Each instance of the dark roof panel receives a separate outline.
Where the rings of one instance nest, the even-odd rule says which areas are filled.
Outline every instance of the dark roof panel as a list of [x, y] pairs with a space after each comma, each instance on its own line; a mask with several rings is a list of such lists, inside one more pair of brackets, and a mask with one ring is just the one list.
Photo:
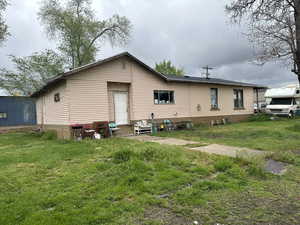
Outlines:
[[165, 75], [168, 81], [181, 82], [195, 83], [212, 84], [226, 85], [235, 86], [255, 87], [265, 88], [264, 87], [259, 85], [241, 82], [239, 82], [228, 80], [221, 79], [215, 78], [207, 78], [188, 76], [179, 76], [169, 75]]

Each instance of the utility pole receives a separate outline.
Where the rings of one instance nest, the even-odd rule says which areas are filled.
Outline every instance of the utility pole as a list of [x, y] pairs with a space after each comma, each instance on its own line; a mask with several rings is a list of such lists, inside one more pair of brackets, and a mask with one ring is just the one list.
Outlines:
[[212, 68], [207, 65], [208, 66], [203, 67], [202, 70], [203, 68], [206, 72], [205, 71], [206, 79], [209, 79], [209, 74], [210, 76], [209, 70], [213, 70], [215, 68]]

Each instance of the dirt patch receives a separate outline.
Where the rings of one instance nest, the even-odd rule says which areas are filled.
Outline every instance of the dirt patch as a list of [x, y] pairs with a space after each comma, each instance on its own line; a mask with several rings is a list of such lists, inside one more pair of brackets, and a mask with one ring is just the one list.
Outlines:
[[282, 175], [286, 173], [287, 169], [287, 168], [289, 164], [277, 161], [271, 159], [266, 162], [265, 169], [266, 171], [276, 175]]
[[144, 215], [143, 220], [138, 222], [137, 224], [142, 224], [140, 225], [147, 223], [145, 224], [151, 223], [167, 225], [184, 225], [193, 224], [193, 220], [184, 216], [174, 212], [171, 210], [167, 208], [158, 207], [154, 207], [146, 211]]
[[293, 150], [292, 153], [297, 154], [295, 155], [300, 155], [300, 150]]

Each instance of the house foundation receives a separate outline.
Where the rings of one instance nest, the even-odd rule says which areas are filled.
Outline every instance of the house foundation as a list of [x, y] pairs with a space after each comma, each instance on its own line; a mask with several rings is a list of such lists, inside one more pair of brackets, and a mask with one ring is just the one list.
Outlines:
[[[211, 124], [211, 121], [216, 120], [221, 120], [225, 118], [228, 122], [232, 122], [232, 123], [245, 121], [253, 114], [244, 114], [242, 115], [232, 115], [220, 116], [198, 117], [193, 117], [173, 118], [169, 118], [155, 119], [156, 122], [162, 122], [165, 120], [170, 120], [174, 122], [188, 121], [192, 121], [195, 125], [200, 124]], [[56, 131], [59, 139], [71, 139], [71, 127], [68, 125], [44, 125], [43, 128], [45, 131], [52, 130]], [[133, 133], [132, 125], [137, 121], [131, 121], [131, 125], [125, 126], [119, 126], [120, 130], [117, 134], [118, 135], [122, 136], [129, 135]]]

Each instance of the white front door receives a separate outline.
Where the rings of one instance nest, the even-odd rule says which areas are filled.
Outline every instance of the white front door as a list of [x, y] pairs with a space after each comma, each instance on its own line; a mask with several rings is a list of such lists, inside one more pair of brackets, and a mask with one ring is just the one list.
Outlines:
[[126, 92], [115, 92], [114, 95], [114, 99], [115, 117], [115, 123], [118, 125], [123, 125], [128, 124], [128, 93]]

